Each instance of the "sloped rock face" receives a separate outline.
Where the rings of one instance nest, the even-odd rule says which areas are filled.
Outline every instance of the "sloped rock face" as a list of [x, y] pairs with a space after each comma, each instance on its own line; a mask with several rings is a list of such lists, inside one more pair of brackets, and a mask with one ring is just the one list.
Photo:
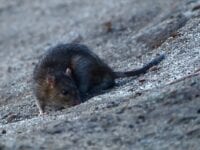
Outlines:
[[[199, 142], [200, 136], [200, 75], [191, 76], [179, 81], [178, 79], [193, 73], [200, 68], [200, 0], [167, 0], [144, 0], [140, 1], [134, 0], [106, 1], [74, 0], [69, 1], [59, 0], [55, 1], [51, 0], [47, 2], [37, 0], [33, 1], [17, 0], [19, 1], [4, 0], [0, 5], [0, 81], [0, 149], [80, 149], [137, 149], [158, 150], [163, 149], [198, 150], [200, 146]], [[32, 75], [33, 68], [41, 56], [48, 48], [59, 43], [66, 43], [68, 42], [79, 42], [87, 45], [115, 70], [128, 70], [141, 66], [160, 53], [166, 53], [166, 59], [157, 66], [144, 75], [137, 78], [130, 78], [117, 80], [117, 86], [99, 95], [94, 96], [84, 103], [61, 111], [52, 111], [47, 115], [38, 117], [38, 111], [35, 104], [35, 98], [31, 91]]]

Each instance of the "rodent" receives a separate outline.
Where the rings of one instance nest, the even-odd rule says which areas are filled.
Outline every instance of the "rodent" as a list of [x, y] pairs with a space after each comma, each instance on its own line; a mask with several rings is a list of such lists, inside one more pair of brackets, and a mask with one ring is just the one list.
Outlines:
[[124, 77], [137, 76], [144, 73], [153, 66], [156, 65], [164, 59], [166, 55], [160, 55], [147, 64], [140, 68], [125, 72], [116, 72], [112, 69], [105, 63], [94, 53], [85, 45], [81, 44], [70, 43], [68, 44], [58, 44], [57, 46], [50, 48], [44, 56], [40, 60], [36, 66], [33, 73], [34, 88], [34, 92], [36, 96], [37, 100], [37, 106], [41, 115], [45, 112], [45, 106], [50, 104], [51, 105], [61, 107], [67, 107], [79, 104], [79, 103], [83, 102], [82, 98], [88, 93], [94, 91], [104, 90], [113, 87], [115, 84], [115, 79]]

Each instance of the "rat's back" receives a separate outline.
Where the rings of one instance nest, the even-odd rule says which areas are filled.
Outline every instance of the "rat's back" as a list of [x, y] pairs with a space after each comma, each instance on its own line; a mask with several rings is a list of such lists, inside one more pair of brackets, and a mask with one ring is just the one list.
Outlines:
[[34, 79], [36, 80], [39, 78], [43, 78], [47, 75], [45, 74], [52, 73], [62, 71], [64, 72], [66, 69], [68, 67], [73, 69], [74, 61], [72, 60], [78, 57], [84, 58], [84, 60], [92, 62], [96, 66], [102, 66], [107, 65], [103, 63], [98, 56], [91, 51], [90, 50], [87, 46], [81, 44], [77, 44], [71, 43], [69, 44], [59, 44], [49, 49], [45, 55], [41, 58], [39, 62], [35, 68], [34, 73]]

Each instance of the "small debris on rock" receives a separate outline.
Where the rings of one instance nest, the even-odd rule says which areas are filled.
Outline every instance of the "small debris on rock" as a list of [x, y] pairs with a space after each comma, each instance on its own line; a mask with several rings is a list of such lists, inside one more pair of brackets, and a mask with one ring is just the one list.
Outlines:
[[113, 31], [112, 22], [110, 21], [105, 22], [103, 23], [103, 27], [107, 33], [112, 32]]
[[4, 134], [8, 133], [7, 132], [7, 131], [3, 129], [1, 133]]

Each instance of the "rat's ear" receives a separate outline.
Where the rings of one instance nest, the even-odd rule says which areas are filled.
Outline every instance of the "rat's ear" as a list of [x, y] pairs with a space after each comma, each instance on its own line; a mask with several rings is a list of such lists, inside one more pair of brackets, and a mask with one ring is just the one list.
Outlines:
[[55, 77], [51, 75], [47, 75], [46, 81], [48, 85], [52, 88], [54, 87], [55, 83]]
[[65, 72], [66, 75], [71, 77], [71, 75], [72, 73], [70, 68], [67, 68]]

